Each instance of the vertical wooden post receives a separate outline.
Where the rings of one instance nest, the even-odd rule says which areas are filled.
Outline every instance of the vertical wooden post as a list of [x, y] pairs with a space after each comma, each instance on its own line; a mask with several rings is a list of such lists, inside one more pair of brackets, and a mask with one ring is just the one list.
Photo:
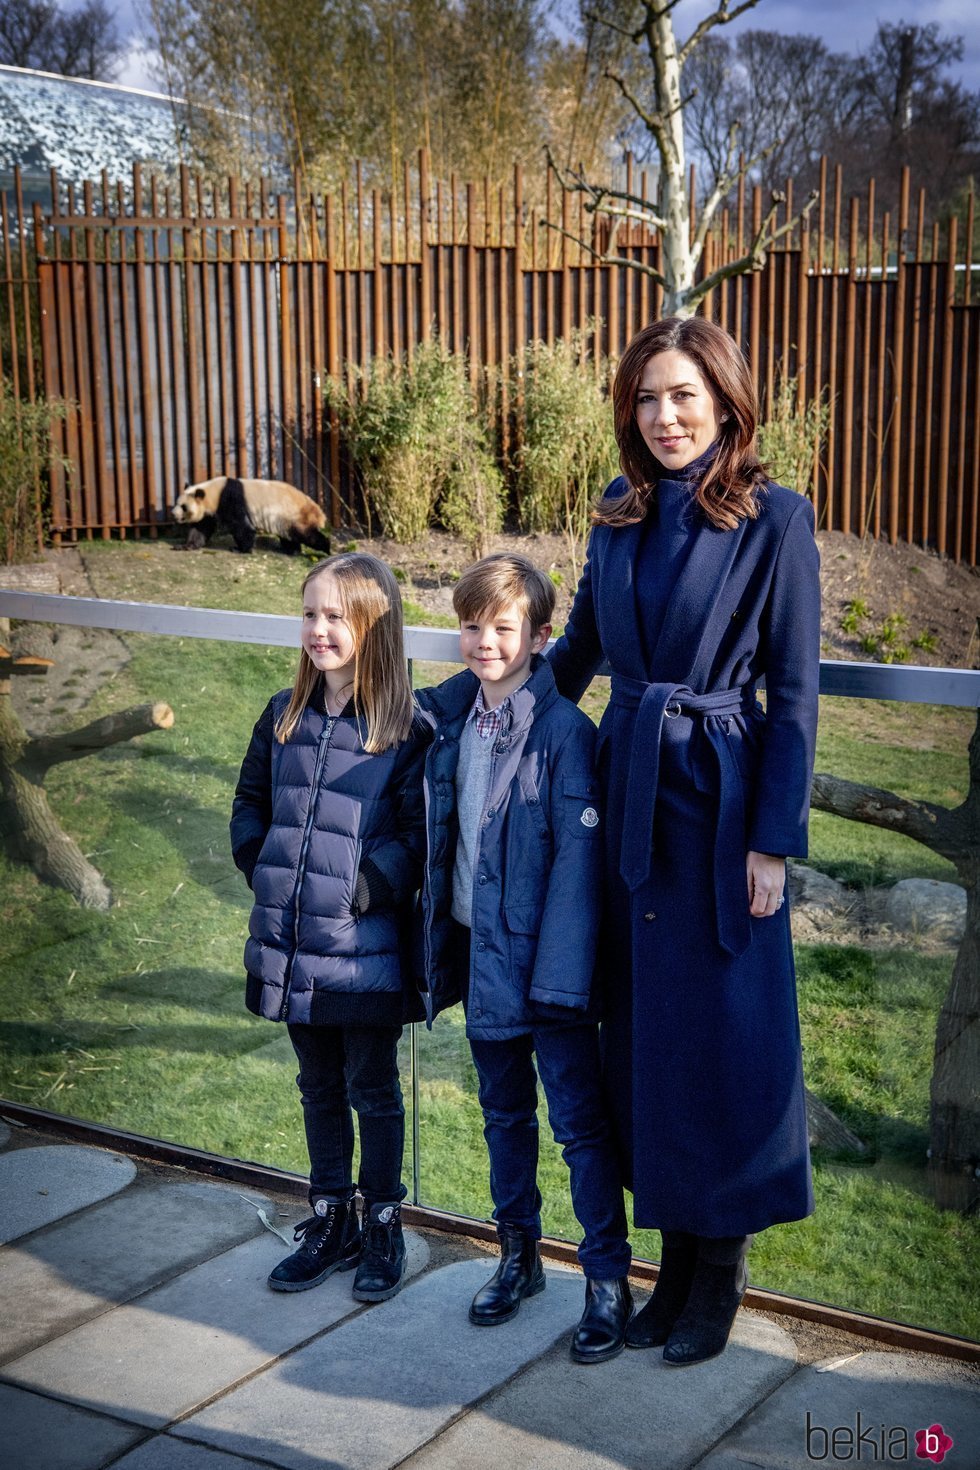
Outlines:
[[280, 416], [283, 434], [283, 474], [286, 482], [293, 482], [295, 472], [292, 438], [295, 426], [295, 404], [293, 366], [293, 342], [291, 292], [291, 270], [288, 253], [287, 201], [284, 193], [278, 196], [279, 273], [280, 295]]
[[916, 531], [916, 513], [919, 496], [919, 479], [916, 462], [918, 438], [919, 398], [919, 367], [923, 272], [922, 262], [925, 203], [925, 190], [920, 188], [918, 199], [914, 261], [912, 268], [912, 282], [911, 341], [909, 357], [909, 385], [908, 400], [911, 406], [909, 417], [906, 456], [906, 483], [905, 490], [907, 509], [906, 532], [909, 543], [913, 541]]
[[[64, 394], [63, 379], [59, 370], [59, 356], [56, 338], [57, 312], [54, 284], [55, 267], [46, 258], [43, 219], [40, 204], [36, 201], [33, 206], [34, 241], [38, 273], [42, 387], [45, 398], [50, 402]], [[56, 548], [61, 545], [62, 531], [67, 525], [68, 514], [65, 490], [65, 469], [59, 459], [50, 462], [49, 475], [51, 498], [52, 540]], [[67, 439], [64, 423], [58, 422], [54, 434], [59, 453], [64, 452]]]
[[[959, 316], [961, 328], [956, 486], [956, 511], [953, 556], [958, 563], [963, 555], [966, 514], [966, 432], [969, 415], [968, 389], [972, 314], [969, 308], [974, 221], [974, 194], [971, 188], [967, 203], [966, 233], [964, 243], [964, 261], [965, 271], [963, 308]], [[974, 402], [979, 396], [974, 385]]]
[[891, 421], [890, 434], [888, 527], [890, 544], [895, 544], [898, 538], [899, 522], [899, 502], [903, 447], [903, 429], [906, 417], [904, 399], [906, 284], [905, 258], [908, 244], [910, 172], [906, 165], [901, 173], [896, 255], [897, 269], [892, 338], [892, 357], [893, 365]]
[[950, 463], [951, 407], [955, 297], [956, 289], [957, 217], [951, 214], [948, 224], [947, 241], [947, 256], [943, 300], [943, 337], [940, 410], [940, 431], [937, 506], [937, 546], [940, 554], [946, 555], [948, 542], [949, 478]]
[[382, 219], [382, 203], [380, 191], [376, 188], [372, 191], [372, 215], [373, 237], [372, 242], [373, 264], [373, 354], [378, 357], [386, 356], [387, 348], [384, 314]]
[[[102, 284], [108, 377], [109, 424], [112, 447], [113, 469], [112, 481], [114, 520], [121, 539], [125, 537], [129, 518], [122, 462], [122, 443], [120, 417], [119, 361], [115, 296], [116, 273], [112, 250], [112, 233], [109, 225], [110, 203], [108, 175], [102, 170], [102, 207], [106, 220], [103, 238]], [[122, 246], [121, 238], [117, 235], [121, 252]]]
[[[340, 380], [340, 329], [338, 309], [336, 267], [337, 247], [334, 201], [329, 193], [325, 198], [326, 261], [326, 364], [329, 375], [337, 384]], [[339, 419], [336, 409], [331, 405], [328, 422], [330, 467], [331, 523], [334, 527], [339, 526], [341, 519], [340, 473], [340, 442]]]
[[[135, 253], [137, 328], [139, 338], [141, 439], [143, 455], [143, 468], [140, 519], [145, 522], [151, 520], [151, 510], [156, 500], [156, 485], [154, 443], [156, 437], [152, 411], [149, 335], [149, 318], [146, 287], [147, 265], [144, 229], [137, 225], [134, 231], [134, 249]], [[137, 220], [143, 216], [142, 178], [140, 166], [137, 162], [133, 167], [133, 212]]]
[[831, 273], [829, 285], [830, 305], [830, 333], [826, 379], [828, 392], [828, 417], [826, 462], [823, 467], [826, 502], [825, 529], [834, 530], [839, 519], [837, 504], [840, 491], [837, 471], [837, 380], [838, 348], [840, 328], [839, 250], [842, 198], [842, 169], [838, 164], [835, 168]]
[[[759, 272], [753, 270], [749, 283], [749, 361], [752, 365], [753, 373], [758, 376], [760, 365], [760, 337], [761, 291], [762, 282]], [[762, 223], [762, 186], [754, 185], [752, 191], [752, 238], [756, 238]]]
[[887, 311], [887, 264], [889, 252], [890, 226], [890, 213], [886, 211], [883, 217], [881, 250], [882, 272], [879, 297], [876, 412], [876, 452], [873, 497], [873, 531], [875, 540], [881, 536], [883, 488], [885, 465], [887, 427], [885, 417], [886, 383], [888, 368]]
[[420, 273], [420, 308], [421, 312], [420, 337], [422, 342], [431, 341], [433, 301], [432, 297], [431, 260], [429, 240], [429, 200], [430, 186], [428, 153], [425, 148], [420, 148], [419, 154], [419, 235], [421, 268]]
[[471, 181], [466, 184], [467, 228], [467, 312], [468, 346], [470, 361], [470, 376], [472, 388], [476, 391], [479, 379], [480, 317], [477, 284], [477, 252], [475, 240], [476, 219], [475, 186]]
[[850, 203], [847, 274], [845, 302], [841, 467], [840, 484], [840, 528], [846, 533], [852, 533], [852, 490], [855, 375], [856, 311], [857, 290], [856, 281], [859, 219], [859, 206], [857, 197], [852, 195]]

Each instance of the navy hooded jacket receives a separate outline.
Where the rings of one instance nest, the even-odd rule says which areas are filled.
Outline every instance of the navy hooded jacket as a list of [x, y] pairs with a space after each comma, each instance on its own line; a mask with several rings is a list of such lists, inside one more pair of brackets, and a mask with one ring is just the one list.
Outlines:
[[[564, 1021], [589, 1019], [601, 902], [602, 832], [594, 760], [596, 729], [587, 716], [558, 694], [549, 663], [536, 656], [529, 680], [511, 695], [505, 721], [495, 745], [489, 792], [481, 823], [475, 861], [466, 1034], [479, 1039], [508, 1039], [557, 1018], [553, 1008], [559, 1007]], [[420, 707], [434, 727], [434, 739], [426, 753], [424, 776], [427, 852], [421, 907], [420, 966], [428, 1021], [460, 997], [460, 979], [454, 963], [452, 885], [457, 835], [455, 779], [461, 735], [480, 686], [475, 674], [466, 671], [416, 695]]]

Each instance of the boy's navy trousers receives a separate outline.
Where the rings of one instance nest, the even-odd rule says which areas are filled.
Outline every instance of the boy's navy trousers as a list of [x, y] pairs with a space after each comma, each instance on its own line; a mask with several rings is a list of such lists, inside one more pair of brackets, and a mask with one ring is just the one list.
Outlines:
[[[515, 1227], [534, 1238], [541, 1238], [541, 1196], [537, 1186], [538, 1143], [536, 1062], [545, 1094], [550, 1125], [568, 1167], [573, 1208], [584, 1235], [577, 1257], [586, 1276], [600, 1281], [627, 1276], [632, 1258], [621, 1184], [601, 1081], [598, 1029], [595, 1024], [565, 1024], [544, 1020], [529, 1033], [504, 1040], [469, 1040], [479, 1084], [479, 1096], [490, 1163], [490, 1188], [496, 1224]], [[460, 948], [468, 947], [469, 931], [461, 926]]]

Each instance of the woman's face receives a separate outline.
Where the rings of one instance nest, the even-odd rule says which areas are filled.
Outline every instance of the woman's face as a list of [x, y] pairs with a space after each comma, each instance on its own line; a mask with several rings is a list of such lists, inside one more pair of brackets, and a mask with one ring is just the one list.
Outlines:
[[719, 435], [721, 426], [728, 414], [692, 359], [679, 350], [668, 350], [651, 357], [644, 366], [638, 386], [635, 407], [636, 422], [643, 440], [659, 464], [667, 471], [682, 469], [700, 456]]

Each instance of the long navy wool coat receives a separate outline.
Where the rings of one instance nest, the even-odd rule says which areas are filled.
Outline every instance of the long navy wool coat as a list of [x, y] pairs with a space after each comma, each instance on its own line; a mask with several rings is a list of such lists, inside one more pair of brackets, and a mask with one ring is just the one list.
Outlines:
[[[600, 956], [608, 998], [603, 1062], [626, 1184], [633, 1191], [635, 1224], [712, 1236], [742, 1235], [810, 1214], [813, 1205], [788, 903], [770, 919], [749, 916], [745, 869], [747, 850], [804, 857], [817, 713], [819, 670], [819, 568], [810, 502], [781, 486], [760, 490], [760, 515], [730, 531], [715, 530], [700, 514], [691, 524], [689, 546], [654, 647], [646, 653], [642, 633], [644, 588], [634, 576], [641, 525], [595, 528], [570, 619], [551, 656], [559, 691], [578, 700], [605, 658], [612, 668], [612, 696], [599, 728], [599, 774], [606, 793], [607, 924]], [[755, 696], [765, 679], [766, 713]]]

